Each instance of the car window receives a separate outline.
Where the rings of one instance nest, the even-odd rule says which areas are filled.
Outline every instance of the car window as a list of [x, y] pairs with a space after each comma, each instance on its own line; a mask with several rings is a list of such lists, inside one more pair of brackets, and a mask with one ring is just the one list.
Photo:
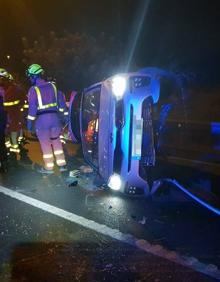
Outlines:
[[97, 168], [98, 168], [98, 142], [99, 122], [99, 118], [100, 96], [100, 92], [101, 86], [94, 88], [84, 93], [82, 104], [82, 138], [84, 154], [87, 161], [92, 165]]

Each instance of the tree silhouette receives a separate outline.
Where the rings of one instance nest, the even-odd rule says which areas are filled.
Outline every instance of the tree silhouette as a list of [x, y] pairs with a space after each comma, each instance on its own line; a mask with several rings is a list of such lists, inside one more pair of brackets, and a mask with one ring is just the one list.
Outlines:
[[51, 30], [47, 36], [41, 36], [33, 42], [28, 41], [28, 39], [24, 37], [22, 39], [24, 57], [23, 62], [27, 67], [29, 64], [36, 63], [41, 64], [46, 70], [48, 77], [52, 77], [56, 79], [59, 86], [64, 90], [81, 89], [101, 80], [119, 71], [120, 71], [123, 59], [121, 57], [119, 53], [121, 47], [114, 36], [107, 35], [103, 32], [96, 37], [83, 33], [71, 33], [66, 30], [61, 36]]

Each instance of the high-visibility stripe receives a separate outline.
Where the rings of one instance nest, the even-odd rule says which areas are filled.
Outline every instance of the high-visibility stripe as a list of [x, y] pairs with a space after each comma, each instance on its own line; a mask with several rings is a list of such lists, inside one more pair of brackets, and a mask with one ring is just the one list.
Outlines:
[[[57, 102], [53, 103], [51, 103], [43, 105], [41, 93], [39, 87], [35, 86], [34, 88], [36, 92], [38, 101], [38, 110], [51, 108], [52, 107], [57, 107]], [[56, 86], [52, 83], [50, 83], [52, 86], [54, 90], [55, 98], [56, 102], [57, 100], [57, 91]]]
[[43, 154], [43, 158], [46, 159], [52, 158], [53, 156], [53, 154]]
[[12, 144], [13, 149], [14, 148], [18, 148], [20, 146], [17, 144]]
[[42, 106], [43, 106], [41, 94], [40, 90], [36, 85], [34, 88], [36, 92], [38, 101], [38, 105], [40, 109]]
[[55, 156], [56, 155], [60, 155], [64, 153], [63, 150], [56, 150], [58, 151], [54, 151]]
[[67, 116], [68, 114], [68, 112], [64, 112], [64, 115]]
[[10, 141], [6, 141], [5, 144], [6, 147], [9, 148], [11, 147], [11, 142]]
[[66, 141], [64, 139], [66, 138], [62, 135], [60, 135], [60, 139], [61, 143], [66, 144]]
[[3, 105], [6, 106], [12, 106], [16, 105], [20, 103], [20, 100], [15, 100], [17, 101], [9, 102], [4, 102]]
[[61, 165], [66, 164], [66, 161], [64, 160], [58, 160], [56, 161], [57, 165]]
[[27, 119], [32, 120], [32, 121], [36, 119], [36, 117], [29, 115], [28, 114]]
[[51, 168], [55, 167], [54, 166], [54, 163], [50, 162], [52, 163], [48, 163], [47, 162], [46, 167]]
[[15, 148], [12, 147], [9, 149], [11, 153], [12, 152], [20, 153], [20, 149], [19, 148]]
[[52, 107], [56, 107], [57, 105], [57, 103], [49, 103], [51, 104], [47, 104], [37, 108], [39, 109], [37, 110], [47, 109]]
[[54, 90], [56, 100], [57, 102], [57, 89], [54, 83], [50, 83], [52, 86]]
[[18, 142], [19, 144], [25, 140], [25, 137], [21, 136], [18, 137]]
[[29, 106], [30, 105], [26, 104], [22, 107], [25, 108], [29, 108]]
[[64, 108], [59, 108], [60, 113], [61, 112], [64, 112]]

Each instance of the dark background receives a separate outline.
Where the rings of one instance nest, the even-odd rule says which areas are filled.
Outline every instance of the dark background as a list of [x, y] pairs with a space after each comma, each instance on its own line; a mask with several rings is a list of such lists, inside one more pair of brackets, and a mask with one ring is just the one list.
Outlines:
[[[123, 50], [116, 50], [128, 59], [137, 30], [138, 21], [140, 18], [141, 12], [147, 1], [140, 0], [136, 1], [132, 0], [105, 0], [99, 1], [83, 0], [61, 0], [63, 1], [41, 0], [0, 0], [1, 17], [0, 32], [0, 66], [14, 69], [22, 74], [24, 70], [21, 38], [24, 36], [33, 41], [37, 39], [40, 35], [44, 35], [52, 29], [58, 34], [62, 35], [65, 29], [71, 32], [83, 32], [95, 36], [102, 31], [109, 36], [112, 34], [124, 44]], [[189, 0], [151, 0], [146, 11], [145, 17], [132, 58], [132, 62], [130, 66], [131, 71], [135, 67], [155, 66], [181, 70], [192, 71], [197, 73], [205, 72], [217, 81], [218, 77], [220, 58], [219, 54], [220, 48], [219, 32], [220, 16], [220, 1], [216, 0], [209, 1]], [[10, 59], [5, 58], [10, 53]]]

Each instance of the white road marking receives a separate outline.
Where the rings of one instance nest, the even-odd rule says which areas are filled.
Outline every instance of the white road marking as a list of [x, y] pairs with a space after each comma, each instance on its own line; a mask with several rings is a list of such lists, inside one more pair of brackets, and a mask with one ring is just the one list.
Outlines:
[[59, 217], [82, 226], [109, 237], [138, 248], [144, 251], [171, 261], [187, 267], [210, 276], [214, 278], [220, 279], [220, 271], [215, 265], [209, 264], [209, 265], [199, 262], [196, 258], [192, 257], [182, 256], [174, 251], [170, 251], [166, 249], [160, 245], [151, 245], [148, 241], [141, 239], [136, 238], [132, 235], [123, 233], [116, 229], [113, 229], [105, 225], [97, 223], [96, 222], [77, 215], [75, 214], [33, 198], [32, 198], [21, 193], [7, 188], [0, 185], [0, 193], [1, 193], [15, 199]]

